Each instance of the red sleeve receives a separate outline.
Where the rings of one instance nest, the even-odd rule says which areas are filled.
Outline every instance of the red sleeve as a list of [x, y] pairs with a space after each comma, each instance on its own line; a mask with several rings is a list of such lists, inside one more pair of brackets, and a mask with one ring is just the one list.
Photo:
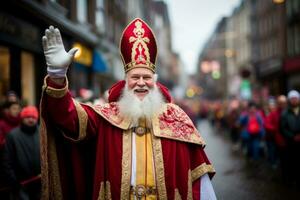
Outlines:
[[[50, 96], [46, 94], [43, 95], [42, 104], [43, 113], [47, 115], [47, 118], [59, 128], [67, 135], [73, 138], [77, 138], [79, 133], [79, 118], [80, 116], [77, 112], [75, 104], [70, 92], [69, 91], [61, 98], [55, 98]], [[87, 135], [96, 134], [97, 126], [99, 118], [92, 108], [86, 105], [78, 104], [83, 108], [88, 117], [86, 128]], [[56, 84], [49, 79], [47, 81], [47, 85], [56, 89], [60, 89], [66, 86], [64, 85], [61, 86]]]

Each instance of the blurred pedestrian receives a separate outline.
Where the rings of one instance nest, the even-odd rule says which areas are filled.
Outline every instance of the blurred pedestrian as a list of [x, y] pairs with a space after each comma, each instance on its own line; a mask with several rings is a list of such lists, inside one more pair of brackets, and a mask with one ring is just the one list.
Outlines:
[[28, 106], [23, 108], [20, 114], [21, 118], [21, 125], [13, 130], [7, 135], [3, 155], [3, 167], [6, 183], [11, 188], [12, 194], [12, 199], [29, 200], [36, 200], [40, 199], [40, 192], [41, 188], [40, 181], [40, 157], [38, 121], [38, 112], [36, 107], [32, 106]]
[[[4, 146], [6, 141], [6, 137], [9, 132], [16, 127], [20, 125], [21, 120], [20, 119], [19, 112], [20, 114], [21, 107], [18, 101], [14, 102], [14, 101], [10, 102], [5, 102], [5, 107], [6, 111], [2, 114], [4, 114], [2, 119], [0, 119], [0, 166], [2, 165], [3, 153]], [[4, 180], [4, 175], [2, 170], [0, 170], [0, 195], [3, 199], [8, 198], [9, 193], [8, 192], [8, 188], [6, 187], [6, 183]]]
[[1, 119], [0, 120], [0, 152], [3, 147], [5, 142], [5, 138], [8, 133], [14, 128], [20, 125], [20, 118], [19, 114], [21, 110], [21, 107], [19, 102], [17, 101], [15, 102], [7, 102], [5, 106], [5, 107], [7, 110], [4, 114], [3, 118]]
[[300, 183], [300, 170], [299, 172], [300, 164], [300, 159], [297, 158], [300, 154], [300, 115], [299, 110], [300, 96], [299, 92], [295, 90], [291, 90], [288, 94], [288, 109], [283, 112], [281, 118], [281, 131], [283, 135], [286, 142], [286, 155], [285, 162], [286, 168], [284, 176], [286, 182], [289, 183], [297, 182]]
[[240, 130], [238, 120], [239, 122], [239, 101], [236, 99], [235, 99], [231, 101], [231, 102], [228, 109], [227, 120], [228, 127], [230, 132], [230, 137], [233, 144], [233, 150], [238, 150], [239, 146], [238, 143], [240, 135]]
[[278, 160], [278, 156], [276, 147], [275, 138], [276, 135], [279, 130], [278, 127], [279, 127], [279, 123], [278, 119], [279, 119], [278, 111], [276, 105], [276, 101], [273, 97], [268, 100], [268, 106], [266, 111], [265, 112], [265, 116], [264, 125], [266, 132], [265, 139], [267, 150], [267, 158], [269, 163], [270, 163], [273, 168], [276, 168]]
[[258, 160], [260, 158], [261, 142], [262, 139], [265, 133], [263, 122], [261, 115], [257, 109], [257, 105], [253, 102], [249, 102], [249, 108], [248, 113], [243, 116], [240, 123], [245, 127], [244, 131], [248, 138], [247, 143], [247, 153], [248, 157], [254, 160]]

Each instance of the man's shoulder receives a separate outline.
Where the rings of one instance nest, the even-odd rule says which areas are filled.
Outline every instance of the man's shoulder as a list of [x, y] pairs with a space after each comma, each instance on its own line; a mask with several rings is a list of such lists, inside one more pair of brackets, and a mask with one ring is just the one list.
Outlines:
[[154, 135], [160, 137], [191, 143], [203, 145], [206, 145], [203, 139], [195, 126], [192, 121], [189, 117], [178, 105], [171, 103], [166, 103], [162, 108], [158, 114], [153, 118], [153, 127]]
[[99, 104], [97, 105], [92, 105], [91, 108], [99, 115], [107, 121], [113, 125], [125, 130], [130, 126], [130, 120], [127, 118], [121, 115], [119, 106], [117, 102], [112, 102], [110, 103]]

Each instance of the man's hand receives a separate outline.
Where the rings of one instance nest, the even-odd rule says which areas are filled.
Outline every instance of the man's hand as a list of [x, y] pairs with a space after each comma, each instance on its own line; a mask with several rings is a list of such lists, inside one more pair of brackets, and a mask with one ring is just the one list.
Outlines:
[[42, 37], [43, 48], [47, 66], [47, 71], [50, 78], [54, 78], [55, 79], [59, 78], [63, 78], [66, 76], [67, 70], [69, 66], [72, 61], [74, 56], [78, 49], [77, 48], [73, 48], [68, 52], [66, 52], [63, 43], [61, 36], [60, 31], [52, 26], [50, 26], [49, 29], [45, 29], [45, 36]]

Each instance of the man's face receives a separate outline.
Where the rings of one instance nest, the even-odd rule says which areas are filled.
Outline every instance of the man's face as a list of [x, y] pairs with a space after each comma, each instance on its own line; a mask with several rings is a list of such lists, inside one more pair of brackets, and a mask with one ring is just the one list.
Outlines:
[[36, 125], [38, 121], [39, 120], [34, 117], [26, 117], [22, 119], [23, 124], [25, 124], [27, 126], [32, 127]]
[[145, 97], [154, 86], [154, 75], [152, 71], [148, 69], [144, 68], [134, 68], [127, 72], [126, 80], [128, 85], [128, 89], [133, 91], [136, 96], [141, 100]]
[[9, 108], [9, 112], [11, 116], [16, 117], [18, 116], [21, 110], [21, 106], [18, 104], [12, 104]]
[[299, 99], [297, 97], [294, 97], [290, 98], [290, 103], [292, 107], [297, 107], [299, 104]]

